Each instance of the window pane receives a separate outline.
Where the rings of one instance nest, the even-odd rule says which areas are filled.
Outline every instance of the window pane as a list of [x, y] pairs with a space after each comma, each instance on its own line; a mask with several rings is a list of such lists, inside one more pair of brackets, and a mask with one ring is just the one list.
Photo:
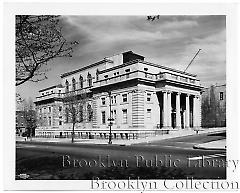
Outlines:
[[127, 123], [127, 109], [124, 109], [122, 110], [123, 114], [123, 123]]
[[123, 94], [122, 96], [122, 100], [123, 102], [127, 102], [127, 94]]
[[102, 114], [102, 124], [106, 124], [106, 118], [105, 111], [103, 111]]

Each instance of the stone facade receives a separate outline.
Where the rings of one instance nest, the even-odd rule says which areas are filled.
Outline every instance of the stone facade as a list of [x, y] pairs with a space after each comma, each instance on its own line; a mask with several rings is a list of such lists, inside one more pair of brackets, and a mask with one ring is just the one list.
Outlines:
[[[112, 128], [113, 138], [127, 138], [144, 135], [154, 135], [158, 133], [166, 133], [170, 130], [197, 128], [201, 127], [201, 87], [199, 81], [195, 75], [145, 61], [144, 57], [130, 51], [110, 57], [107, 57], [100, 61], [82, 68], [61, 75], [62, 80], [63, 102], [65, 97], [81, 95], [87, 92], [88, 99], [84, 108], [90, 105], [93, 110], [93, 118], [91, 121], [87, 120], [76, 124], [75, 133], [79, 136], [108, 137], [109, 131], [108, 118], [114, 118]], [[62, 129], [57, 128], [66, 135], [71, 134], [71, 123], [64, 122]], [[111, 114], [110, 111], [110, 103], [111, 105]], [[52, 129], [50, 128], [44, 131]]]
[[221, 84], [223, 85], [212, 85], [211, 87], [207, 88], [204, 89], [202, 95], [202, 127], [226, 127], [226, 84]]

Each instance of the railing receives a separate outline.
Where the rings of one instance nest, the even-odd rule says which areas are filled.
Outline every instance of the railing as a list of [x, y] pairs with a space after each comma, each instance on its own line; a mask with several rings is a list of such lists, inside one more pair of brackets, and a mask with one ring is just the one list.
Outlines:
[[51, 93], [47, 95], [44, 95], [36, 97], [36, 100], [39, 101], [48, 99], [53, 98], [62, 98], [64, 94], [62, 93]]
[[94, 87], [98, 87], [103, 86], [107, 84], [112, 84], [117, 82], [121, 82], [129, 79], [138, 78], [142, 78], [153, 79], [154, 77], [154, 75], [149, 73], [147, 73], [140, 71], [132, 71], [134, 72], [129, 72], [121, 75], [115, 76], [108, 78], [95, 82], [94, 83]]
[[86, 94], [86, 93], [91, 91], [89, 89], [90, 87], [87, 88], [85, 88], [72, 91], [67, 91], [69, 92], [64, 93], [64, 97], [66, 97], [78, 95]]
[[182, 82], [190, 84], [200, 85], [199, 82], [199, 80], [195, 80], [184, 76], [172, 74], [172, 73], [165, 72], [157, 75], [156, 74], [156, 78], [157, 82], [159, 80], [164, 80], [169, 79], [167, 80], [172, 80], [180, 82]]
[[94, 83], [94, 87], [98, 87], [103, 86], [108, 84], [112, 84], [117, 82], [121, 82], [129, 79], [136, 78], [140, 78], [147, 79], [151, 80], [156, 81], [167, 79], [176, 81], [181, 82], [186, 82], [184, 83], [199, 85], [199, 81], [197, 80], [191, 79], [187, 77], [174, 74], [166, 72], [158, 74], [152, 74], [147, 72], [141, 71], [135, 71], [127, 73], [118, 76], [114, 76], [109, 78], [106, 78], [102, 80], [95, 82]]
[[64, 98], [65, 97], [84, 94], [90, 92], [90, 90], [91, 88], [104, 86], [110, 84], [114, 84], [114, 83], [126, 81], [130, 79], [139, 78], [145, 79], [153, 81], [169, 80], [173, 80], [179, 82], [187, 83], [189, 84], [200, 85], [198, 80], [193, 79], [188, 77], [174, 74], [173, 73], [165, 72], [158, 74], [153, 74], [148, 72], [136, 70], [137, 71], [134, 71], [123, 74], [116, 76], [105, 78], [101, 80], [94, 82], [92, 87], [89, 87], [68, 92], [63, 94]]

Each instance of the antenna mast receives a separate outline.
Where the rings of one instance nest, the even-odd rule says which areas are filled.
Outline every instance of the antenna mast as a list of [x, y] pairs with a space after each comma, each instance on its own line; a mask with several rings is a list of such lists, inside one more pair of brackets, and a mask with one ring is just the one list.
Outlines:
[[197, 55], [198, 55], [201, 50], [200, 48], [190, 62], [184, 71], [185, 73], [186, 71], [191, 64], [194, 60]]

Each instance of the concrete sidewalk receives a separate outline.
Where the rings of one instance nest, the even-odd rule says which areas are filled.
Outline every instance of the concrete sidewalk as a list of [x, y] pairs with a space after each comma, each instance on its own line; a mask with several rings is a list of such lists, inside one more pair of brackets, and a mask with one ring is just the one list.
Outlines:
[[[194, 130], [189, 130], [191, 129], [187, 130], [172, 130], [167, 134], [154, 136], [146, 137], [147, 138], [133, 139], [128, 140], [126, 139], [113, 139], [112, 142], [113, 145], [129, 145], [143, 143], [147, 143], [149, 142], [162, 140], [180, 137], [186, 136], [197, 135], [197, 132]], [[26, 141], [44, 142], [55, 143], [71, 143], [71, 138], [33, 138], [31, 139], [27, 139]], [[73, 143], [82, 144], [108, 144], [108, 139], [77, 139], [73, 140], [76, 141]], [[209, 133], [213, 133], [222, 132], [226, 130], [226, 128], [210, 128], [208, 129], [203, 129], [198, 131], [198, 134]], [[20, 141], [25, 141], [25, 139], [23, 138], [18, 138], [15, 140]]]
[[194, 145], [193, 148], [197, 149], [212, 150], [226, 150], [226, 139], [222, 139], [222, 140], [213, 141], [206, 143]]

